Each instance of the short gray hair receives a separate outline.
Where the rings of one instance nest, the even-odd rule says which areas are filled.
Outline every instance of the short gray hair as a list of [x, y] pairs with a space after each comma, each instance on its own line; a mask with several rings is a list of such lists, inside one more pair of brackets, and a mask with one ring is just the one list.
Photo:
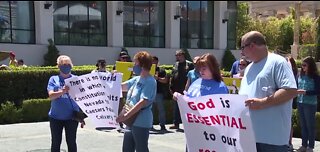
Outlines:
[[60, 65], [61, 65], [63, 61], [68, 61], [71, 65], [72, 66], [73, 66], [72, 61], [70, 57], [66, 55], [60, 55], [57, 59], [57, 64]]

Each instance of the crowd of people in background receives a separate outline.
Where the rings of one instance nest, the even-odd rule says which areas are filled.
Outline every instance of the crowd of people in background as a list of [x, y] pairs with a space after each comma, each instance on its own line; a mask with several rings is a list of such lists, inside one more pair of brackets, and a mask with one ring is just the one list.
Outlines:
[[12, 51], [10, 51], [9, 54], [9, 61], [8, 65], [2, 64], [0, 66], [0, 70], [12, 70], [13, 67], [20, 67], [24, 68], [28, 66], [24, 63], [24, 60], [22, 59], [17, 60], [16, 57], [15, 53]]

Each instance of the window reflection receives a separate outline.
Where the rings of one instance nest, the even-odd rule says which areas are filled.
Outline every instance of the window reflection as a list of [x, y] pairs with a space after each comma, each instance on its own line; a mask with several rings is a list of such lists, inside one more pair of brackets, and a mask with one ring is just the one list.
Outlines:
[[29, 43], [34, 44], [35, 42], [35, 32], [34, 19], [33, 2], [31, 1], [0, 1], [0, 42], [15, 43]]
[[213, 44], [213, 2], [203, 1], [181, 1], [180, 4], [182, 6], [181, 11], [182, 18], [180, 21], [180, 45], [181, 47], [190, 48], [203, 48], [208, 49], [213, 47], [212, 42]]
[[106, 38], [106, 11], [105, 2], [101, 1], [72, 1], [68, 2], [64, 1], [56, 1], [54, 4], [54, 14], [53, 12], [54, 20], [54, 24], [55, 40], [56, 44], [81, 45], [107, 45]]
[[124, 45], [134, 47], [164, 47], [164, 2], [154, 1], [125, 1], [124, 4]]

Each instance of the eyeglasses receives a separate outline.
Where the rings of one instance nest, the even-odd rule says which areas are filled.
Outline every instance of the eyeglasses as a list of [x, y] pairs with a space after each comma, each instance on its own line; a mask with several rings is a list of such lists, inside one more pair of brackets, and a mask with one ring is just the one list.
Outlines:
[[239, 64], [239, 66], [246, 66], [246, 64]]
[[250, 45], [252, 43], [247, 43], [249, 44], [245, 44], [245, 45], [240, 47], [242, 51], [243, 50], [246, 49], [244, 48]]

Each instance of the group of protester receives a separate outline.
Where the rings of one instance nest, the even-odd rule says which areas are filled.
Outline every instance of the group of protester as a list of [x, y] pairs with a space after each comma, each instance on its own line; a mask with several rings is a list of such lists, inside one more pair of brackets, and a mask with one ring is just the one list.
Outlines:
[[[317, 96], [319, 93], [319, 78], [315, 62], [312, 57], [305, 58], [302, 62], [302, 68], [300, 74], [295, 69], [296, 65], [285, 58], [279, 55], [269, 52], [267, 46], [264, 36], [259, 32], [255, 31], [251, 31], [242, 36], [241, 41], [241, 55], [243, 56], [239, 61], [235, 63], [238, 72], [232, 72], [231, 76], [242, 78], [239, 94], [249, 96], [245, 103], [249, 109], [258, 152], [283, 152], [288, 151], [288, 144], [291, 137], [290, 134], [291, 130], [292, 104], [293, 99], [297, 96], [296, 100], [301, 124], [302, 145], [297, 151], [304, 152], [312, 152], [314, 147], [315, 137], [315, 114], [317, 106]], [[174, 65], [170, 79], [167, 75], [165, 71], [158, 66], [159, 60], [158, 58], [145, 51], [141, 51], [134, 55], [133, 60], [134, 63], [133, 72], [136, 76], [122, 83], [122, 90], [127, 93], [125, 100], [135, 106], [123, 115], [119, 115], [116, 121], [120, 123], [129, 118], [139, 111], [140, 113], [131, 127], [127, 126], [124, 136], [122, 150], [124, 152], [148, 152], [149, 131], [153, 125], [152, 103], [156, 103], [159, 111], [159, 119], [161, 130], [166, 130], [165, 125], [166, 122], [163, 104], [163, 97], [165, 84], [169, 82], [169, 90], [174, 100], [181, 95], [185, 95], [191, 97], [197, 97], [214, 94], [229, 94], [228, 89], [223, 80], [220, 70], [220, 66], [216, 58], [213, 54], [208, 53], [195, 57], [193, 62], [186, 60], [184, 51], [178, 50], [175, 55], [177, 61]], [[52, 151], [59, 151], [62, 138], [62, 130], [65, 128], [68, 151], [73, 152], [77, 151], [76, 140], [76, 134], [78, 122], [71, 119], [73, 110], [80, 110], [79, 106], [69, 97], [68, 92], [69, 88], [64, 85], [64, 80], [75, 75], [71, 75], [72, 63], [70, 57], [63, 55], [57, 59], [58, 68], [60, 69], [60, 74], [49, 79], [47, 90], [51, 101], [51, 108], [49, 112], [52, 143], [51, 147]], [[173, 102], [174, 106], [174, 118], [173, 125], [169, 129], [178, 129], [181, 123], [181, 119], [179, 109], [177, 102]], [[92, 72], [106, 72], [105, 64], [105, 60], [99, 60], [97, 63], [97, 69]], [[120, 53], [119, 60], [130, 62], [130, 57], [126, 51]], [[155, 76], [150, 75], [150, 72], [152, 64], [157, 64]], [[85, 124], [83, 120], [81, 127]]]
[[12, 67], [26, 67], [28, 66], [24, 64], [24, 60], [22, 59], [17, 60], [15, 57], [17, 56], [15, 54], [12, 50], [9, 54], [9, 59], [10, 57], [9, 62], [9, 64], [8, 65], [2, 64], [0, 66], [0, 70], [11, 70]]

